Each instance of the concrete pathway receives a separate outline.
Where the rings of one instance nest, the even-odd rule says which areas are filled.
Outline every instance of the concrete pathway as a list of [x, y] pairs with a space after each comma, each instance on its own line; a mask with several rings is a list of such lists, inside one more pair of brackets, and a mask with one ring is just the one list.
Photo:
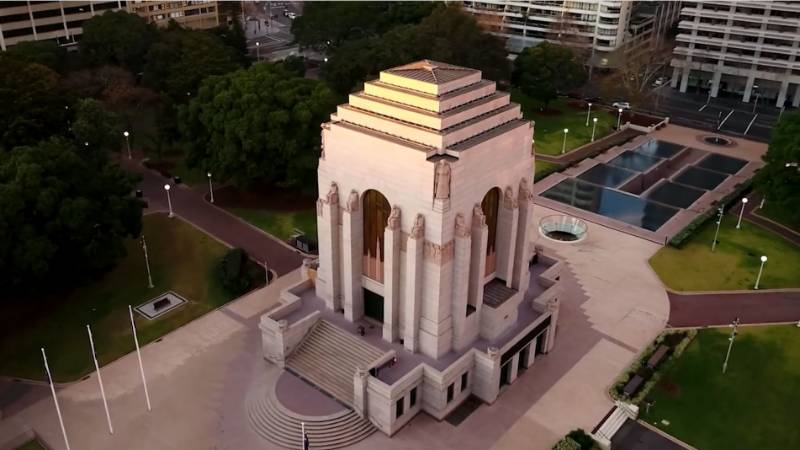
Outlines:
[[301, 265], [303, 257], [299, 251], [292, 249], [280, 241], [227, 212], [205, 201], [207, 189], [191, 188], [185, 185], [176, 185], [170, 180], [163, 177], [155, 171], [145, 168], [135, 160], [131, 161], [124, 158], [119, 163], [128, 171], [136, 173], [143, 176], [138, 188], [142, 190], [149, 204], [149, 209], [164, 211], [168, 210], [167, 200], [164, 185], [168, 183], [172, 185], [170, 196], [174, 212], [200, 229], [231, 246], [244, 248], [256, 261], [266, 261], [269, 268], [276, 271], [278, 275], [283, 275], [295, 269]]
[[684, 293], [669, 292], [670, 310], [669, 325], [673, 327], [699, 327], [704, 326], [727, 325], [737, 317], [746, 324], [795, 322], [800, 320], [800, 290], [769, 290], [771, 291], [754, 292]]

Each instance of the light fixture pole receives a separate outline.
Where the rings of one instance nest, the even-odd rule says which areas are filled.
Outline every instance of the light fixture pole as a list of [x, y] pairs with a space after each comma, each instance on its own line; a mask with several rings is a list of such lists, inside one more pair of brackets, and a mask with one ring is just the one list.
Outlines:
[[264, 260], [263, 264], [265, 271], [265, 286], [269, 285], [270, 281], [269, 276], [269, 271], [268, 267], [267, 262], [268, 261]]
[[733, 328], [732, 329], [731, 334], [729, 338], [729, 344], [726, 355], [723, 365], [722, 372], [724, 375], [726, 372], [728, 363], [734, 340], [737, 334], [737, 329], [740, 323], [740, 320], [737, 316], [729, 326]]
[[209, 185], [210, 199], [210, 201], [213, 205], [214, 201], [214, 194], [212, 180], [212, 176], [211, 172], [207, 172], [207, 176]]
[[146, 264], [146, 268], [148, 279], [148, 287], [153, 289], [154, 285], [152, 279], [150, 266], [149, 261], [148, 251], [146, 242], [144, 234], [142, 235], [141, 242], [145, 260]]
[[260, 42], [256, 42], [257, 54], [257, 60], [260, 61]]
[[745, 207], [748, 201], [749, 200], [745, 197], [741, 199], [742, 206], [738, 219], [736, 227], [736, 229], [740, 229], [741, 223], [742, 218]]
[[132, 154], [130, 145], [129, 138], [130, 133], [128, 131], [124, 131], [123, 134], [124, 138], [125, 137], [128, 155], [128, 159], [131, 160], [132, 158]]
[[753, 85], [753, 88], [756, 92], [756, 97], [755, 99], [753, 108], [752, 112], [754, 115], [757, 107], [757, 105], [760, 95], [759, 86], [757, 85]]
[[592, 104], [590, 101], [588, 104], [588, 106], [586, 119], [586, 123], [585, 126], [587, 126], [589, 125], [589, 121]]
[[759, 210], [763, 209], [763, 207], [765, 203], [766, 197], [764, 196], [763, 195], [758, 208]]
[[141, 355], [135, 323], [134, 318], [132, 311], [132, 308], [129, 304], [129, 315], [134, 339], [138, 362], [140, 370], [140, 375], [143, 383], [143, 387], [145, 395], [147, 410], [151, 412], [151, 405], [147, 386], [146, 379], [143, 367]]
[[56, 410], [62, 434], [65, 444], [67, 450], [70, 450], [70, 446], [66, 432], [64, 423], [54, 386], [46, 355], [44, 348], [41, 348], [41, 352], [43, 357], [44, 364], [50, 387]]
[[109, 429], [109, 432], [112, 436], [114, 433], [104, 388], [98, 361], [94, 345], [93, 338], [91, 330], [90, 325], [87, 324], [86, 326], [90, 343], [93, 361], [95, 366], [100, 390], [101, 396], [103, 403]]
[[593, 126], [591, 138], [591, 142], [593, 142], [595, 139], [595, 134], [597, 122], [598, 121], [597, 117], [595, 117], [591, 120], [593, 121]]
[[766, 255], [762, 255], [760, 258], [761, 263], [756, 282], [754, 288], [756, 290], [760, 289], [759, 288], [760, 279], [762, 275], [764, 266], [768, 259]]
[[717, 242], [720, 227], [722, 218], [723, 218], [724, 210], [721, 206], [718, 210], [718, 215], [716, 225], [716, 229], [713, 242], [712, 243], [712, 253], [713, 251], [714, 253]]
[[619, 130], [621, 125], [621, 117], [623, 110], [624, 109], [620, 108], [618, 110], [618, 115], [617, 130]]
[[164, 188], [166, 192], [168, 203], [169, 212], [168, 217], [172, 218], [174, 215], [172, 208], [170, 193], [171, 186], [168, 184], [164, 184]]
[[564, 154], [565, 153], [566, 141], [567, 135], [569, 131], [566, 127], [563, 131], [564, 135], [563, 137], [562, 148], [562, 152], [560, 153]]

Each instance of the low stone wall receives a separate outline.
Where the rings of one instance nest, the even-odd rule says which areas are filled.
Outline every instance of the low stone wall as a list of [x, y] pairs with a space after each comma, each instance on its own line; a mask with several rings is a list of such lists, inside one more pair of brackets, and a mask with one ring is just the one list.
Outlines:
[[281, 297], [282, 305], [261, 317], [259, 327], [262, 332], [262, 346], [264, 358], [283, 368], [287, 357], [294, 351], [308, 333], [319, 320], [321, 315], [320, 311], [314, 311], [307, 316], [290, 324], [285, 318], [300, 308], [301, 300], [298, 293], [313, 287], [313, 281], [305, 279], [282, 292]]

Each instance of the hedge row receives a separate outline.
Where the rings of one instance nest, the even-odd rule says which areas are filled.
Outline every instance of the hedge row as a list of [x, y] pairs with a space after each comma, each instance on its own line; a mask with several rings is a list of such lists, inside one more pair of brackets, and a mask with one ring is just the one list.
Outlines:
[[737, 185], [731, 192], [712, 204], [707, 210], [700, 214], [680, 231], [673, 236], [669, 241], [669, 245], [673, 247], [679, 248], [700, 228], [717, 215], [717, 211], [719, 207], [727, 209], [731, 203], [751, 189], [753, 179], [749, 179], [744, 182]]

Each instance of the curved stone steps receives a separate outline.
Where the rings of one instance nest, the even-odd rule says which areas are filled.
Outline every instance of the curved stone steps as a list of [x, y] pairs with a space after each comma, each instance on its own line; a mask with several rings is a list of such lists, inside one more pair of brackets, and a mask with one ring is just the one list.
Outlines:
[[279, 403], [272, 392], [273, 387], [266, 387], [258, 390], [247, 398], [246, 405], [247, 415], [250, 423], [256, 433], [263, 438], [273, 443], [289, 449], [301, 448], [302, 442], [302, 429], [301, 422], [305, 422], [305, 430], [308, 436], [312, 448], [321, 450], [342, 448], [356, 443], [367, 437], [376, 430], [372, 424], [356, 415], [352, 410], [346, 409], [330, 415], [321, 417], [309, 417], [294, 413], [288, 410]]

